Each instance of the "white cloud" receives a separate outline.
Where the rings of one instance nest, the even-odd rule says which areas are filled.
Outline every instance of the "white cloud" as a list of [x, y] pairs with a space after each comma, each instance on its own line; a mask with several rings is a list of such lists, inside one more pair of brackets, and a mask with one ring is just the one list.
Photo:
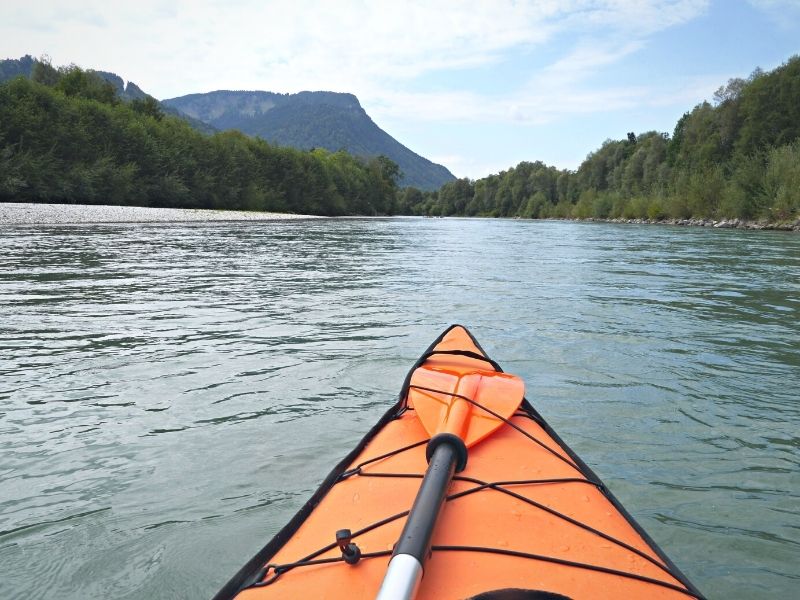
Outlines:
[[447, 121], [469, 122], [474, 121], [516, 123], [522, 125], [532, 125], [548, 123], [563, 116], [624, 109], [640, 105], [651, 94], [655, 96], [656, 92], [645, 87], [618, 87], [596, 90], [543, 88], [539, 91], [520, 91], [498, 97], [489, 98], [477, 93], [422, 92], [416, 93], [396, 92], [387, 97], [378, 97], [369, 107], [370, 114], [399, 119], [416, 119], [436, 122]]
[[682, 106], [687, 109], [703, 99], [710, 99], [721, 82], [737, 75], [732, 73], [718, 73], [710, 75], [686, 78], [675, 88], [669, 83], [653, 86], [619, 86], [601, 89], [575, 89], [567, 90], [544, 87], [543, 91], [527, 90], [490, 99], [478, 94], [460, 93], [393, 93], [390, 100], [378, 99], [370, 108], [369, 113], [396, 120], [424, 120], [434, 122], [445, 121], [511, 123], [529, 126], [551, 123], [565, 117], [646, 107]]
[[647, 36], [670, 27], [684, 23], [707, 11], [709, 0], [610, 0], [605, 2], [585, 2], [585, 12], [575, 14], [572, 20], [577, 22], [572, 24], [577, 27], [583, 26], [594, 29], [606, 29], [610, 28], [642, 36]]
[[601, 39], [584, 39], [568, 54], [546, 68], [536, 82], [537, 85], [547, 84], [551, 86], [559, 86], [571, 84], [597, 72], [600, 68], [609, 66], [636, 52], [645, 45], [641, 39], [616, 41], [609, 42]]
[[372, 85], [376, 81], [409, 79], [431, 70], [461, 68], [492, 62], [497, 54], [513, 46], [545, 42], [550, 34], [549, 20], [564, 14], [564, 6], [556, 2], [519, 3], [513, 2], [441, 2], [432, 7], [423, 2], [265, 2], [244, 1], [227, 3], [208, 1], [168, 3], [146, 0], [133, 4], [85, 0], [74, 2], [40, 2], [33, 7], [20, 3], [0, 6], [0, 49], [9, 56], [23, 52], [48, 52], [55, 58], [94, 66], [99, 62], [111, 62], [101, 68], [135, 69], [130, 78], [136, 77], [160, 95], [188, 92], [187, 84], [206, 82], [212, 88], [218, 80], [230, 82], [230, 87], [272, 88], [290, 92], [308, 88], [346, 90]]
[[388, 84], [400, 85], [426, 73], [492, 64], [510, 50], [540, 46], [566, 31], [615, 31], [645, 35], [690, 18], [706, 8], [707, 0], [582, 0], [522, 2], [513, 1], [369, 2], [340, 2], [299, 0], [293, 3], [244, 0], [238, 2], [142, 0], [136, 3], [111, 3], [99, 0], [79, 0], [68, 3], [57, 1], [35, 3], [5, 1], [0, 10], [0, 52], [8, 56], [47, 52], [58, 62], [70, 62], [117, 71], [161, 97], [222, 87], [267, 89], [290, 92], [305, 89], [326, 89], [370, 95]]
[[486, 161], [475, 155], [456, 155], [452, 154], [444, 155], [437, 155], [435, 154], [427, 158], [438, 164], [447, 165], [448, 169], [457, 177], [469, 177], [475, 179], [499, 172], [510, 167], [507, 163], [502, 160], [494, 160]]
[[749, 3], [756, 8], [764, 10], [793, 9], [800, 9], [800, 0], [748, 0]]
[[755, 8], [763, 12], [779, 27], [785, 29], [789, 29], [796, 26], [797, 20], [800, 16], [800, 0], [748, 0], [749, 4]]
[[697, 78], [685, 78], [676, 88], [673, 81], [652, 85], [595, 86], [585, 83], [602, 68], [609, 67], [643, 47], [643, 40], [630, 40], [618, 42], [613, 40], [585, 39], [579, 43], [567, 54], [521, 83], [516, 90], [500, 95], [488, 95], [473, 91], [459, 91], [409, 92], [397, 90], [385, 90], [365, 99], [369, 106], [369, 112], [380, 117], [436, 121], [485, 122], [516, 123], [522, 125], [540, 125], [571, 116], [622, 110], [646, 106], [690, 105], [703, 98], [710, 98], [720, 82], [734, 75], [718, 73]]

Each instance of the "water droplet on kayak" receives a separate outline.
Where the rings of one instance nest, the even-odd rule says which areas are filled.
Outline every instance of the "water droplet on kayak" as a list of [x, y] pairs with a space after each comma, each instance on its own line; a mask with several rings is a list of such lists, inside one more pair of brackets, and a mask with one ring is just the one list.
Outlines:
[[508, 541], [506, 540], [499, 540], [496, 544], [500, 547], [508, 547]]
[[353, 494], [353, 499], [352, 499], [354, 504], [359, 502], [360, 500], [360, 494], [356, 492], [356, 493]]
[[561, 551], [565, 552], [569, 551], [570, 547], [569, 545], [564, 545], [560, 547]]

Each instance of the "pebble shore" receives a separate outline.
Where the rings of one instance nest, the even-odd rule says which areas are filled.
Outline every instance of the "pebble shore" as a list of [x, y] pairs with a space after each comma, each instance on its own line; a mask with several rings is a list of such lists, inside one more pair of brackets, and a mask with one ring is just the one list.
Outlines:
[[115, 223], [158, 223], [181, 222], [235, 221], [258, 221], [319, 218], [305, 215], [257, 212], [143, 207], [125, 206], [22, 203], [0, 203], [0, 225], [13, 224], [92, 224]]
[[749, 221], [745, 219], [724, 219], [717, 221], [710, 219], [597, 219], [593, 217], [588, 217], [584, 219], [547, 219], [554, 221], [584, 221], [596, 223], [624, 223], [634, 225], [677, 225], [681, 227], [708, 227], [714, 229], [749, 229], [757, 231], [791, 231], [800, 232], [800, 220], [774, 222], [770, 221]]
[[739, 219], [726, 219], [720, 220], [698, 219], [604, 219], [587, 218], [582, 220], [589, 221], [613, 223], [669, 225], [678, 226], [695, 226], [722, 229], [772, 230], [800, 232], [800, 218], [792, 221], [776, 222], [755, 221]]

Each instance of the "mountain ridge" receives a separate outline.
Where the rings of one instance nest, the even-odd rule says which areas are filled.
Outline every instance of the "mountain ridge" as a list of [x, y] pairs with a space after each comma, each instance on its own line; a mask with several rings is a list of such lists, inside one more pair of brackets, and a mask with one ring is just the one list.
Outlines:
[[294, 94], [285, 94], [263, 91], [216, 90], [211, 92], [192, 94], [164, 100], [164, 104], [219, 129], [237, 129], [248, 135], [262, 138], [270, 143], [307, 150], [322, 148], [334, 152], [342, 150], [367, 158], [383, 155], [397, 163], [403, 176], [399, 184], [426, 190], [438, 189], [442, 184], [456, 179], [449, 170], [417, 154], [396, 140], [377, 125], [366, 112], [354, 94], [325, 91], [304, 91]]
[[[207, 135], [215, 134], [218, 130], [207, 124], [182, 113], [171, 107], [167, 106], [142, 90], [139, 86], [130, 80], [126, 82], [119, 75], [107, 71], [88, 69], [87, 72], [92, 73], [100, 77], [113, 87], [117, 96], [124, 101], [142, 100], [150, 98], [156, 101], [165, 113], [184, 119], [195, 129]], [[36, 64], [41, 61], [28, 54], [18, 59], [0, 59], [0, 83], [18, 76], [31, 78]]]

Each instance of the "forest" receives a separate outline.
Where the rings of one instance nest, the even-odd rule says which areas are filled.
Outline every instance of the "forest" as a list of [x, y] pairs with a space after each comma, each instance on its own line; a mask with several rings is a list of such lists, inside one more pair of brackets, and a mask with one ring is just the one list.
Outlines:
[[0, 201], [104, 204], [288, 212], [319, 215], [406, 215], [605, 219], [741, 219], [779, 222], [796, 218], [800, 212], [800, 56], [795, 56], [771, 72], [756, 69], [747, 79], [731, 79], [714, 94], [713, 103], [703, 102], [682, 116], [672, 132], [628, 133], [624, 140], [608, 140], [585, 159], [576, 171], [560, 169], [539, 162], [523, 162], [501, 173], [476, 180], [457, 179], [430, 193], [411, 187], [398, 189], [399, 166], [384, 156], [366, 159], [318, 148], [306, 151], [276, 146], [233, 130], [205, 136], [180, 119], [166, 113], [153, 97], [121, 99], [114, 86], [95, 73], [74, 66], [55, 68], [46, 61], [35, 61], [30, 79], [20, 75], [0, 85]]
[[279, 147], [233, 130], [204, 136], [181, 119], [164, 113], [158, 102], [150, 97], [122, 101], [113, 86], [98, 75], [74, 66], [55, 68], [45, 61], [36, 61], [31, 77], [18, 76], [0, 85], [0, 201], [102, 204], [288, 212], [319, 215], [386, 214], [393, 213], [399, 174], [397, 165], [383, 156], [363, 160], [344, 152], [330, 152], [320, 149], [305, 151]]
[[756, 69], [748, 79], [732, 79], [715, 93], [713, 105], [705, 101], [683, 115], [672, 132], [628, 133], [624, 140], [607, 140], [599, 149], [589, 154], [576, 171], [560, 170], [539, 162], [524, 162], [501, 173], [476, 180], [460, 179], [427, 194], [411, 188], [400, 190], [396, 210], [408, 214], [444, 216], [451, 215], [536, 218], [707, 219], [735, 218], [776, 222], [796, 218], [800, 212], [800, 56], [796, 56], [769, 73]]

